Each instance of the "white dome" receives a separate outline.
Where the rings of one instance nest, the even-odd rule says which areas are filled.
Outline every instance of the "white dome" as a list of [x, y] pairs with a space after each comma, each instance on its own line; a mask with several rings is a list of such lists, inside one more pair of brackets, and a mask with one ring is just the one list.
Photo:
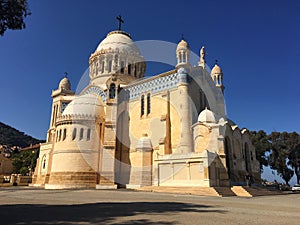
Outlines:
[[222, 70], [219, 65], [215, 64], [216, 65], [212, 68], [211, 72], [212, 76], [214, 74], [222, 74]]
[[96, 95], [90, 94], [85, 94], [87, 95], [82, 95], [77, 97], [72, 101], [70, 102], [63, 112], [62, 115], [80, 115], [99, 116], [104, 116], [104, 111], [102, 101]]
[[189, 46], [187, 42], [183, 39], [178, 43], [176, 50], [177, 51], [181, 50], [182, 49], [189, 49]]
[[198, 117], [198, 121], [200, 122], [215, 123], [216, 121], [216, 119], [214, 113], [206, 108], [206, 109], [201, 112]]
[[59, 85], [59, 89], [61, 89], [70, 90], [71, 88], [71, 84], [68, 78], [64, 77], [60, 82]]
[[113, 31], [109, 33], [108, 33], [106, 37], [98, 46], [96, 50], [96, 52], [98, 51], [112, 49], [114, 50], [119, 49], [119, 51], [124, 51], [130, 53], [135, 52], [139, 54], [139, 51], [137, 47], [132, 40], [130, 36], [130, 35], [125, 32], [121, 31]]

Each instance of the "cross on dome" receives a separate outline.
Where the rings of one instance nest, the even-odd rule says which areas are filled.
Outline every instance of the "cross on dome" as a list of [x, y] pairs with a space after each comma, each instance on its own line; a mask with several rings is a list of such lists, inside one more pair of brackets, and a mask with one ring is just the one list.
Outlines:
[[118, 21], [118, 30], [121, 30], [121, 24], [124, 23], [124, 19], [123, 21], [121, 15], [117, 16], [116, 18]]

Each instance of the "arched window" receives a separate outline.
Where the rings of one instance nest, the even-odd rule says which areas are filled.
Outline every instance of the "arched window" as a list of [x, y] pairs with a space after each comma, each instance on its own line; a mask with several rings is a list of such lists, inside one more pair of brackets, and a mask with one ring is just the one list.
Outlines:
[[131, 72], [131, 65], [129, 63], [128, 68], [128, 73], [130, 76]]
[[135, 64], [134, 71], [134, 76], [137, 77], [137, 64]]
[[120, 71], [121, 72], [119, 73], [124, 74], [124, 69], [125, 65], [124, 61], [121, 61], [120, 68], [121, 66]]
[[108, 68], [108, 72], [111, 72], [112, 70], [112, 60], [109, 60]]
[[66, 138], [66, 127], [63, 131], [63, 135], [62, 140], [63, 142]]
[[113, 82], [110, 86], [109, 93], [109, 97], [110, 99], [114, 99], [116, 94], [115, 92], [116, 92], [115, 88], [115, 84]]
[[74, 128], [72, 134], [72, 140], [75, 140], [76, 138], [77, 132], [77, 128]]
[[186, 53], [184, 52], [183, 51], [182, 62], [186, 62], [187, 61], [186, 58]]
[[82, 127], [80, 130], [80, 133], [79, 140], [82, 140], [83, 139], [83, 135], [84, 131]]
[[149, 92], [147, 95], [147, 115], [150, 114], [151, 110], [151, 97]]
[[45, 154], [42, 158], [42, 169], [45, 169], [46, 167], [46, 156]]
[[142, 95], [141, 98], [141, 116], [145, 115], [144, 114], [144, 108], [145, 104], [144, 95]]
[[244, 146], [245, 162], [246, 171], [250, 172], [249, 171], [248, 153], [249, 149], [249, 148], [247, 143], [245, 143]]
[[117, 65], [118, 65], [118, 55], [116, 54], [114, 58], [114, 64]]
[[60, 128], [59, 133], [59, 140], [57, 141], [61, 141], [62, 130]]
[[103, 59], [101, 67], [101, 73], [104, 73], [104, 69], [105, 63]]
[[45, 169], [46, 165], [46, 158], [44, 158], [43, 163], [43, 169]]
[[89, 141], [90, 140], [91, 130], [92, 129], [88, 129], [87, 132], [87, 141]]

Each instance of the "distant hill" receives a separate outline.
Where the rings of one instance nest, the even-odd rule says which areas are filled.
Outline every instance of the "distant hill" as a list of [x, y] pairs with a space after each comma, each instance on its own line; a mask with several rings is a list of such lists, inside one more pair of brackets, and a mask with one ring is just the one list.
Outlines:
[[28, 146], [31, 144], [33, 145], [38, 143], [45, 142], [44, 140], [39, 140], [32, 137], [12, 127], [1, 122], [0, 123], [0, 144], [3, 145], [18, 146], [23, 148]]

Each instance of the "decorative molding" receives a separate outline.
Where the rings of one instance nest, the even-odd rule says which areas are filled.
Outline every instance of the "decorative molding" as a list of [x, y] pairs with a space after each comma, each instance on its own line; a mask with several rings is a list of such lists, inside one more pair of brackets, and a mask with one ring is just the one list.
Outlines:
[[128, 92], [129, 96], [129, 100], [135, 99], [140, 97], [141, 94], [149, 92], [154, 93], [152, 94], [156, 93], [176, 87], [177, 84], [179, 80], [178, 79], [177, 73], [173, 73], [173, 74], [155, 79], [148, 81], [143, 82], [139, 84], [134, 85], [127, 88], [125, 88]]
[[106, 103], [107, 96], [107, 92], [105, 92], [98, 87], [96, 86], [91, 86], [85, 90], [82, 94], [83, 95], [88, 94], [92, 94], [92, 93], [96, 94], [101, 97], [104, 103]]

